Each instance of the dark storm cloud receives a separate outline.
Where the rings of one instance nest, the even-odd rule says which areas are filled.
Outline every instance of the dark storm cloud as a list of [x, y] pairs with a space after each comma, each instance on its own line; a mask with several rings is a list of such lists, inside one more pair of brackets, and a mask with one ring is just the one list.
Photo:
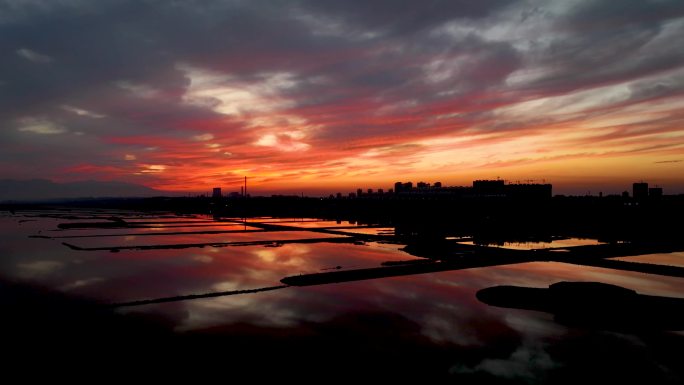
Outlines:
[[[183, 109], [177, 101], [189, 81], [175, 66], [183, 61], [248, 77], [258, 71], [299, 70], [328, 51], [333, 53], [353, 47], [344, 36], [312, 34], [310, 25], [301, 22], [298, 15], [309, 10], [324, 18], [335, 18], [345, 21], [344, 30], [355, 24], [369, 31], [380, 25], [386, 32], [404, 34], [452, 18], [485, 16], [491, 9], [504, 3], [434, 2], [417, 7], [416, 3], [387, 1], [355, 3], [343, 2], [208, 2], [192, 3], [142, 2], [110, 2], [94, 4], [75, 2], [35, 2], [29, 3], [5, 2], [2, 10], [4, 15], [0, 45], [4, 52], [31, 52], [35, 57], [51, 58], [44, 63], [32, 62], [23, 55], [10, 55], [0, 65], [2, 80], [0, 115], [6, 118], [43, 113], [59, 104], [75, 104], [109, 115], [119, 115], [117, 107], [129, 103], [118, 86], [122, 82], [150, 87], [166, 97], [161, 101], [170, 109]], [[401, 63], [407, 55], [377, 54], [375, 46], [368, 50], [349, 54], [356, 56], [334, 61], [315, 69], [350, 88], [346, 98], [358, 96], [355, 84], [384, 90], [410, 82], [416, 77], [417, 65], [387, 69], [387, 58]], [[162, 109], [142, 100], [134, 100], [142, 106]]]
[[617, 3], [613, 1], [602, 0], [581, 2], [578, 6], [570, 8], [566, 14], [545, 15], [554, 25], [554, 35], [547, 36], [549, 43], [535, 47], [528, 54], [531, 64], [549, 69], [549, 74], [527, 85], [544, 93], [561, 93], [577, 89], [616, 83], [679, 68], [684, 60], [684, 51], [680, 49], [677, 37], [684, 33], [684, 26], [681, 19], [684, 15], [684, 3], [676, 0], [652, 1], [631, 0]]
[[[357, 47], [359, 52], [350, 52], [356, 60], [344, 58], [316, 68], [324, 73], [341, 74], [340, 80], [384, 88], [390, 88], [415, 79], [418, 64], [406, 63], [409, 56], [423, 61], [459, 45], [455, 41], [429, 40], [421, 33], [450, 20], [477, 20], [485, 18], [503, 7], [513, 5], [511, 1], [472, 2], [468, 1], [434, 1], [422, 3], [386, 0], [361, 2], [340, 1], [260, 2], [98, 2], [98, 6], [80, 2], [52, 4], [48, 2], [31, 2], [24, 6], [17, 2], [6, 2], [3, 11], [5, 21], [0, 45], [6, 53], [26, 50], [55, 59], [53, 63], [40, 66], [14, 54], [0, 66], [4, 77], [3, 95], [11, 96], [2, 107], [15, 110], [30, 105], [39, 105], [64, 96], [99, 94], [114, 86], [113, 82], [121, 79], [153, 85], [171, 94], [180, 94], [188, 82], [174, 66], [176, 62], [185, 60], [208, 67], [236, 73], [276, 70], [300, 70], [308, 61], [320, 57], [322, 51], [337, 52]], [[570, 83], [590, 84], [600, 78], [604, 80], [671, 68], [681, 57], [681, 50], [661, 49], [654, 55], [624, 61], [624, 55], [644, 47], [662, 30], [661, 22], [681, 15], [682, 7], [679, 1], [626, 1], [615, 7], [613, 2], [588, 2], [560, 18], [559, 25], [569, 32], [536, 54], [541, 57], [538, 64], [556, 67], [551, 75], [534, 84], [538, 87], [568, 89]], [[510, 65], [500, 73], [505, 76], [517, 67], [517, 60], [510, 44], [493, 45], [481, 39], [472, 47], [460, 47], [465, 54], [483, 55], [482, 60]], [[361, 44], [348, 40], [346, 32], [355, 28], [369, 33], [379, 29], [391, 40], [383, 40], [382, 44], [392, 43], [391, 36], [400, 35], [403, 41], [395, 42], [402, 54], [377, 54], [373, 41]], [[307, 25], [299, 16], [309, 14], [322, 20], [339, 20], [341, 33], [317, 34], [316, 25]], [[458, 80], [479, 83], [488, 79], [501, 80], [496, 76], [472, 76], [471, 72], [480, 67], [480, 60], [474, 60], [470, 72], [459, 74]], [[396, 60], [399, 68], [372, 68], [374, 59], [384, 64], [391, 59]], [[618, 29], [605, 30], [603, 24], [618, 25]]]
[[622, 0], [618, 3], [608, 0], [601, 0], [597, 1], [588, 1], [580, 3], [567, 18], [567, 25], [572, 28], [591, 28], [603, 30], [606, 25], [612, 27], [616, 26], [643, 25], [657, 25], [663, 20], [678, 18], [684, 16], [684, 7], [680, 1], [676, 0]]
[[343, 0], [324, 1], [308, 0], [299, 2], [304, 12], [311, 12], [315, 15], [324, 17], [330, 20], [338, 20], [350, 25], [382, 34], [395, 35], [404, 35], [431, 28], [443, 22], [454, 19], [468, 19], [485, 17], [497, 9], [509, 4], [514, 4], [514, 0], [495, 0], [479, 1], [457, 0], [430, 0], [418, 2], [414, 1], [396, 0], [347, 1]]
[[[401, 33], [411, 32], [417, 24], [422, 29], [452, 18], [486, 15], [493, 6], [509, 2], [432, 2], [418, 6], [413, 2], [380, 1], [372, 2], [183, 2], [179, 3], [153, 2], [102, 1], [96, 5], [77, 2], [30, 2], [23, 6], [20, 2], [5, 2], [2, 11], [5, 17], [0, 45], [6, 53], [26, 49], [55, 59], [52, 66], [27, 65], [25, 58], [16, 55], [2, 64], [2, 73], [7, 75], [5, 88], [17, 105], [62, 96], [65, 87], [82, 90], [103, 86], [103, 81], [123, 79], [153, 84], [171, 90], [185, 85], [185, 81], [174, 67], [176, 61], [189, 60], [199, 64], [239, 73], [249, 73], [255, 70], [268, 70], [299, 69], [310, 52], [321, 56], [321, 51], [339, 52], [352, 46], [343, 34], [316, 35], [315, 27], [302, 22], [299, 15], [310, 10], [324, 18], [337, 18], [345, 21], [344, 29], [351, 29], [355, 23], [369, 31], [378, 26]], [[379, 72], [376, 77], [363, 79], [382, 83], [381, 77], [392, 77]], [[246, 60], [239, 60], [246, 55], [253, 56]]]

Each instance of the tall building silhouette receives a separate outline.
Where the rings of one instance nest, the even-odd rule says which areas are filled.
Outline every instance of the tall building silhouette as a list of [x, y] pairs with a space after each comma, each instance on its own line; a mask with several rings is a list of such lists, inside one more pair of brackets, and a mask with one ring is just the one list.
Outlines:
[[219, 187], [215, 187], [214, 189], [213, 187], [212, 197], [215, 198], [221, 198], [222, 196], [221, 188]]
[[636, 182], [638, 183], [633, 183], [633, 198], [636, 200], [645, 200], [648, 196], [649, 190], [648, 183], [642, 182]]

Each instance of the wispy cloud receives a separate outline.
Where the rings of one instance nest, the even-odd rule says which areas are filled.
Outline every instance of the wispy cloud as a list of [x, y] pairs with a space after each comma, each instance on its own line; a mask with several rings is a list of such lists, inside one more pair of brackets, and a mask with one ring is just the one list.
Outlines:
[[21, 57], [32, 62], [37, 63], [49, 63], [53, 61], [53, 58], [47, 55], [39, 53], [33, 50], [26, 48], [21, 48], [16, 50], [16, 54]]
[[212, 140], [214, 139], [214, 135], [210, 133], [204, 133], [206, 134], [201, 134], [192, 136], [192, 139], [196, 141], [207, 141]]
[[121, 89], [129, 92], [134, 95], [138, 97], [145, 98], [152, 98], [158, 95], [158, 90], [148, 85], [139, 83], [135, 83], [125, 80], [120, 81], [116, 81], [115, 85]]
[[45, 119], [39, 118], [23, 118], [18, 121], [18, 129], [20, 132], [24, 132], [43, 135], [52, 135], [66, 133], [68, 130], [56, 123]]
[[101, 114], [100, 114], [80, 108], [75, 107], [67, 105], [63, 105], [62, 108], [63, 109], [67, 111], [71, 112], [79, 116], [83, 116], [98, 119], [103, 118], [106, 116]]

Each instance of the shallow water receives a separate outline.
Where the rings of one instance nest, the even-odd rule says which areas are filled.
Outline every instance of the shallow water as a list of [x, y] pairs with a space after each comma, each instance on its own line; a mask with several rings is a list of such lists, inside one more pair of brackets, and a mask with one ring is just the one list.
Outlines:
[[[71, 250], [60, 243], [65, 240], [83, 247], [110, 247], [161, 244], [267, 241], [340, 237], [306, 230], [313, 223], [315, 228], [330, 227], [331, 221], [280, 221], [269, 217], [262, 220], [290, 226], [294, 223], [305, 224], [300, 231], [274, 231], [220, 234], [138, 235], [118, 235], [119, 230], [131, 233], [131, 229], [95, 229], [54, 231], [59, 223], [88, 221], [3, 215], [0, 219], [0, 278], [36, 283], [51, 289], [103, 303], [116, 303], [215, 292], [224, 292], [279, 286], [282, 278], [294, 275], [378, 267], [384, 262], [423, 260], [402, 250], [402, 244], [362, 241], [351, 243], [316, 242], [152, 250], [123, 250], [119, 252]], [[548, 357], [547, 348], [582, 331], [556, 323], [549, 313], [487, 306], [476, 298], [477, 290], [498, 285], [545, 287], [558, 281], [595, 281], [623, 286], [644, 294], [684, 298], [684, 279], [555, 262], [532, 262], [507, 265], [304, 287], [286, 287], [272, 291], [183, 301], [118, 309], [123, 315], [132, 312], [158, 315], [172, 322], [175, 330], [188, 331], [238, 324], [294, 329], [304, 324], [332, 322], [350, 314], [375, 314], [396, 315], [416, 326], [418, 333], [432, 343], [436, 349], [445, 344], [471, 349], [485, 349], [497, 344], [503, 334], [519, 336], [521, 343], [517, 350]], [[569, 238], [530, 245], [506, 244], [502, 247], [530, 249], [597, 244], [597, 241]], [[623, 258], [629, 260], [683, 266], [684, 252]], [[340, 230], [351, 234], [389, 234], [392, 228], [357, 228]], [[32, 235], [68, 235], [101, 235], [110, 234], [115, 236], [65, 239], [28, 238]], [[197, 221], [197, 218], [165, 218], [159, 221], [147, 217], [150, 222]], [[401, 334], [403, 326], [388, 324], [383, 327]], [[450, 370], [480, 370], [477, 366], [461, 367], [455, 364]], [[489, 357], [515, 363], [517, 357]], [[234, 228], [232, 224], [216, 224], [215, 228]], [[258, 229], [258, 218], [246, 222]], [[134, 233], [144, 233], [152, 230], [134, 229]]]
[[651, 263], [655, 264], [673, 266], [684, 267], [684, 252], [674, 252], [670, 253], [646, 254], [637, 256], [621, 257], [613, 258], [611, 259], [633, 262]]

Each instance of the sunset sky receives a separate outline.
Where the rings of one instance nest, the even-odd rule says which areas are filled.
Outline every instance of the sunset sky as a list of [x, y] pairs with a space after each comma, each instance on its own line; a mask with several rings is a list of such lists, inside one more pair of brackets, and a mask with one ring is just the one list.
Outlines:
[[473, 179], [544, 180], [554, 184], [554, 193], [620, 192], [641, 179], [664, 187], [666, 193], [684, 193], [684, 1], [637, 0], [473, 1], [324, 0], [296, 1], [168, 1], [0, 0], [0, 179], [46, 178], [55, 181], [98, 180], [131, 182], [163, 190], [204, 191], [214, 186], [237, 191], [244, 175], [249, 176], [252, 193], [298, 192], [324, 194], [367, 188], [389, 188], [396, 181], [440, 181], [446, 185], [466, 185]]

